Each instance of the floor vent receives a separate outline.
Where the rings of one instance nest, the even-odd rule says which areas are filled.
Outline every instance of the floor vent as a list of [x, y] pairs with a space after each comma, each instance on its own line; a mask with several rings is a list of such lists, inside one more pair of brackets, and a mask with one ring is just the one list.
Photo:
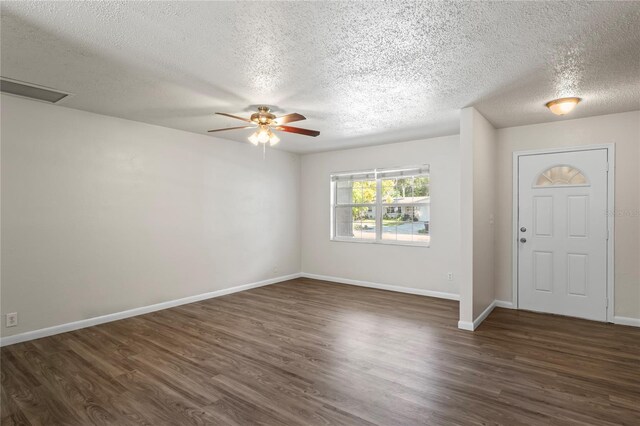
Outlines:
[[4, 77], [0, 77], [0, 92], [21, 97], [37, 100], [50, 103], [57, 103], [71, 94], [68, 93], [61, 92], [53, 89], [19, 81], [10, 79]]

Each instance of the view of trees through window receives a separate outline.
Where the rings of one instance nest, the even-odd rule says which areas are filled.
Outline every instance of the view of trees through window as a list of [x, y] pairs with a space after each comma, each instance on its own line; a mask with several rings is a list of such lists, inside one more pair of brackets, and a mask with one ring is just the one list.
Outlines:
[[[382, 196], [382, 203], [386, 204], [390, 204], [398, 201], [404, 203], [407, 198], [429, 197], [429, 176], [419, 176], [417, 177], [395, 179], [385, 179], [381, 180]], [[377, 183], [376, 180], [352, 181], [353, 204], [375, 204], [377, 193]], [[367, 213], [368, 207], [360, 207], [353, 209], [354, 220], [362, 219]]]
[[429, 243], [430, 200], [429, 191], [430, 178], [425, 172], [411, 176], [374, 178], [375, 174], [367, 173], [362, 179], [347, 178], [339, 179], [334, 183], [335, 192], [333, 235], [339, 238], [349, 238], [367, 240], [386, 240], [423, 243]]

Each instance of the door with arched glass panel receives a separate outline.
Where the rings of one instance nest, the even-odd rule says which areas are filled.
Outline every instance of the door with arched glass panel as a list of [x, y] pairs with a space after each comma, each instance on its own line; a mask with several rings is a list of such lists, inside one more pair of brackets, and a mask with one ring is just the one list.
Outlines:
[[519, 156], [518, 161], [518, 297], [518, 308], [603, 321], [606, 321], [607, 297], [607, 181], [608, 177], [607, 152], [604, 148], [591, 150]]

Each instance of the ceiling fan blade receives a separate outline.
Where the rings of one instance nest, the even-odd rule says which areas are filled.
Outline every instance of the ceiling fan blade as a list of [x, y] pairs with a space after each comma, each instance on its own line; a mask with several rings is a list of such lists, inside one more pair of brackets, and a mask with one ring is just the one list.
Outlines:
[[275, 125], [280, 125], [292, 122], [304, 120], [306, 119], [306, 117], [300, 114], [296, 113], [292, 113], [277, 118], [272, 121]]
[[216, 132], [229, 130], [242, 129], [249, 128], [253, 128], [256, 126], [240, 126], [238, 127], [234, 127], [218, 129], [208, 130], [208, 132]]
[[278, 126], [274, 128], [276, 129], [274, 130], [281, 130], [281, 131], [294, 133], [315, 137], [319, 135], [320, 133], [319, 131], [300, 128], [296, 127], [286, 126]]
[[216, 112], [215, 114], [221, 115], [244, 121], [247, 122], [251, 122], [251, 120], [246, 118], [241, 117], [226, 113]]

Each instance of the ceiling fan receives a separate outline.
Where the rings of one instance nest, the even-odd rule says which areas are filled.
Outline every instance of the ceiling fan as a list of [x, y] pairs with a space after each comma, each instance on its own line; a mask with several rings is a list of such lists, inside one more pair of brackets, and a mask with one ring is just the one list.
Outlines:
[[260, 143], [264, 144], [268, 143], [272, 146], [278, 143], [281, 140], [274, 134], [273, 130], [295, 133], [303, 135], [315, 137], [319, 135], [319, 131], [283, 125], [285, 124], [306, 119], [303, 115], [297, 113], [293, 113], [278, 117], [271, 113], [269, 107], [265, 106], [260, 106], [257, 113], [253, 113], [249, 119], [226, 113], [216, 112], [215, 114], [226, 116], [251, 123], [251, 125], [226, 128], [209, 130], [208, 132], [214, 132], [250, 128], [255, 128], [256, 130], [248, 139], [252, 144], [257, 146]]

